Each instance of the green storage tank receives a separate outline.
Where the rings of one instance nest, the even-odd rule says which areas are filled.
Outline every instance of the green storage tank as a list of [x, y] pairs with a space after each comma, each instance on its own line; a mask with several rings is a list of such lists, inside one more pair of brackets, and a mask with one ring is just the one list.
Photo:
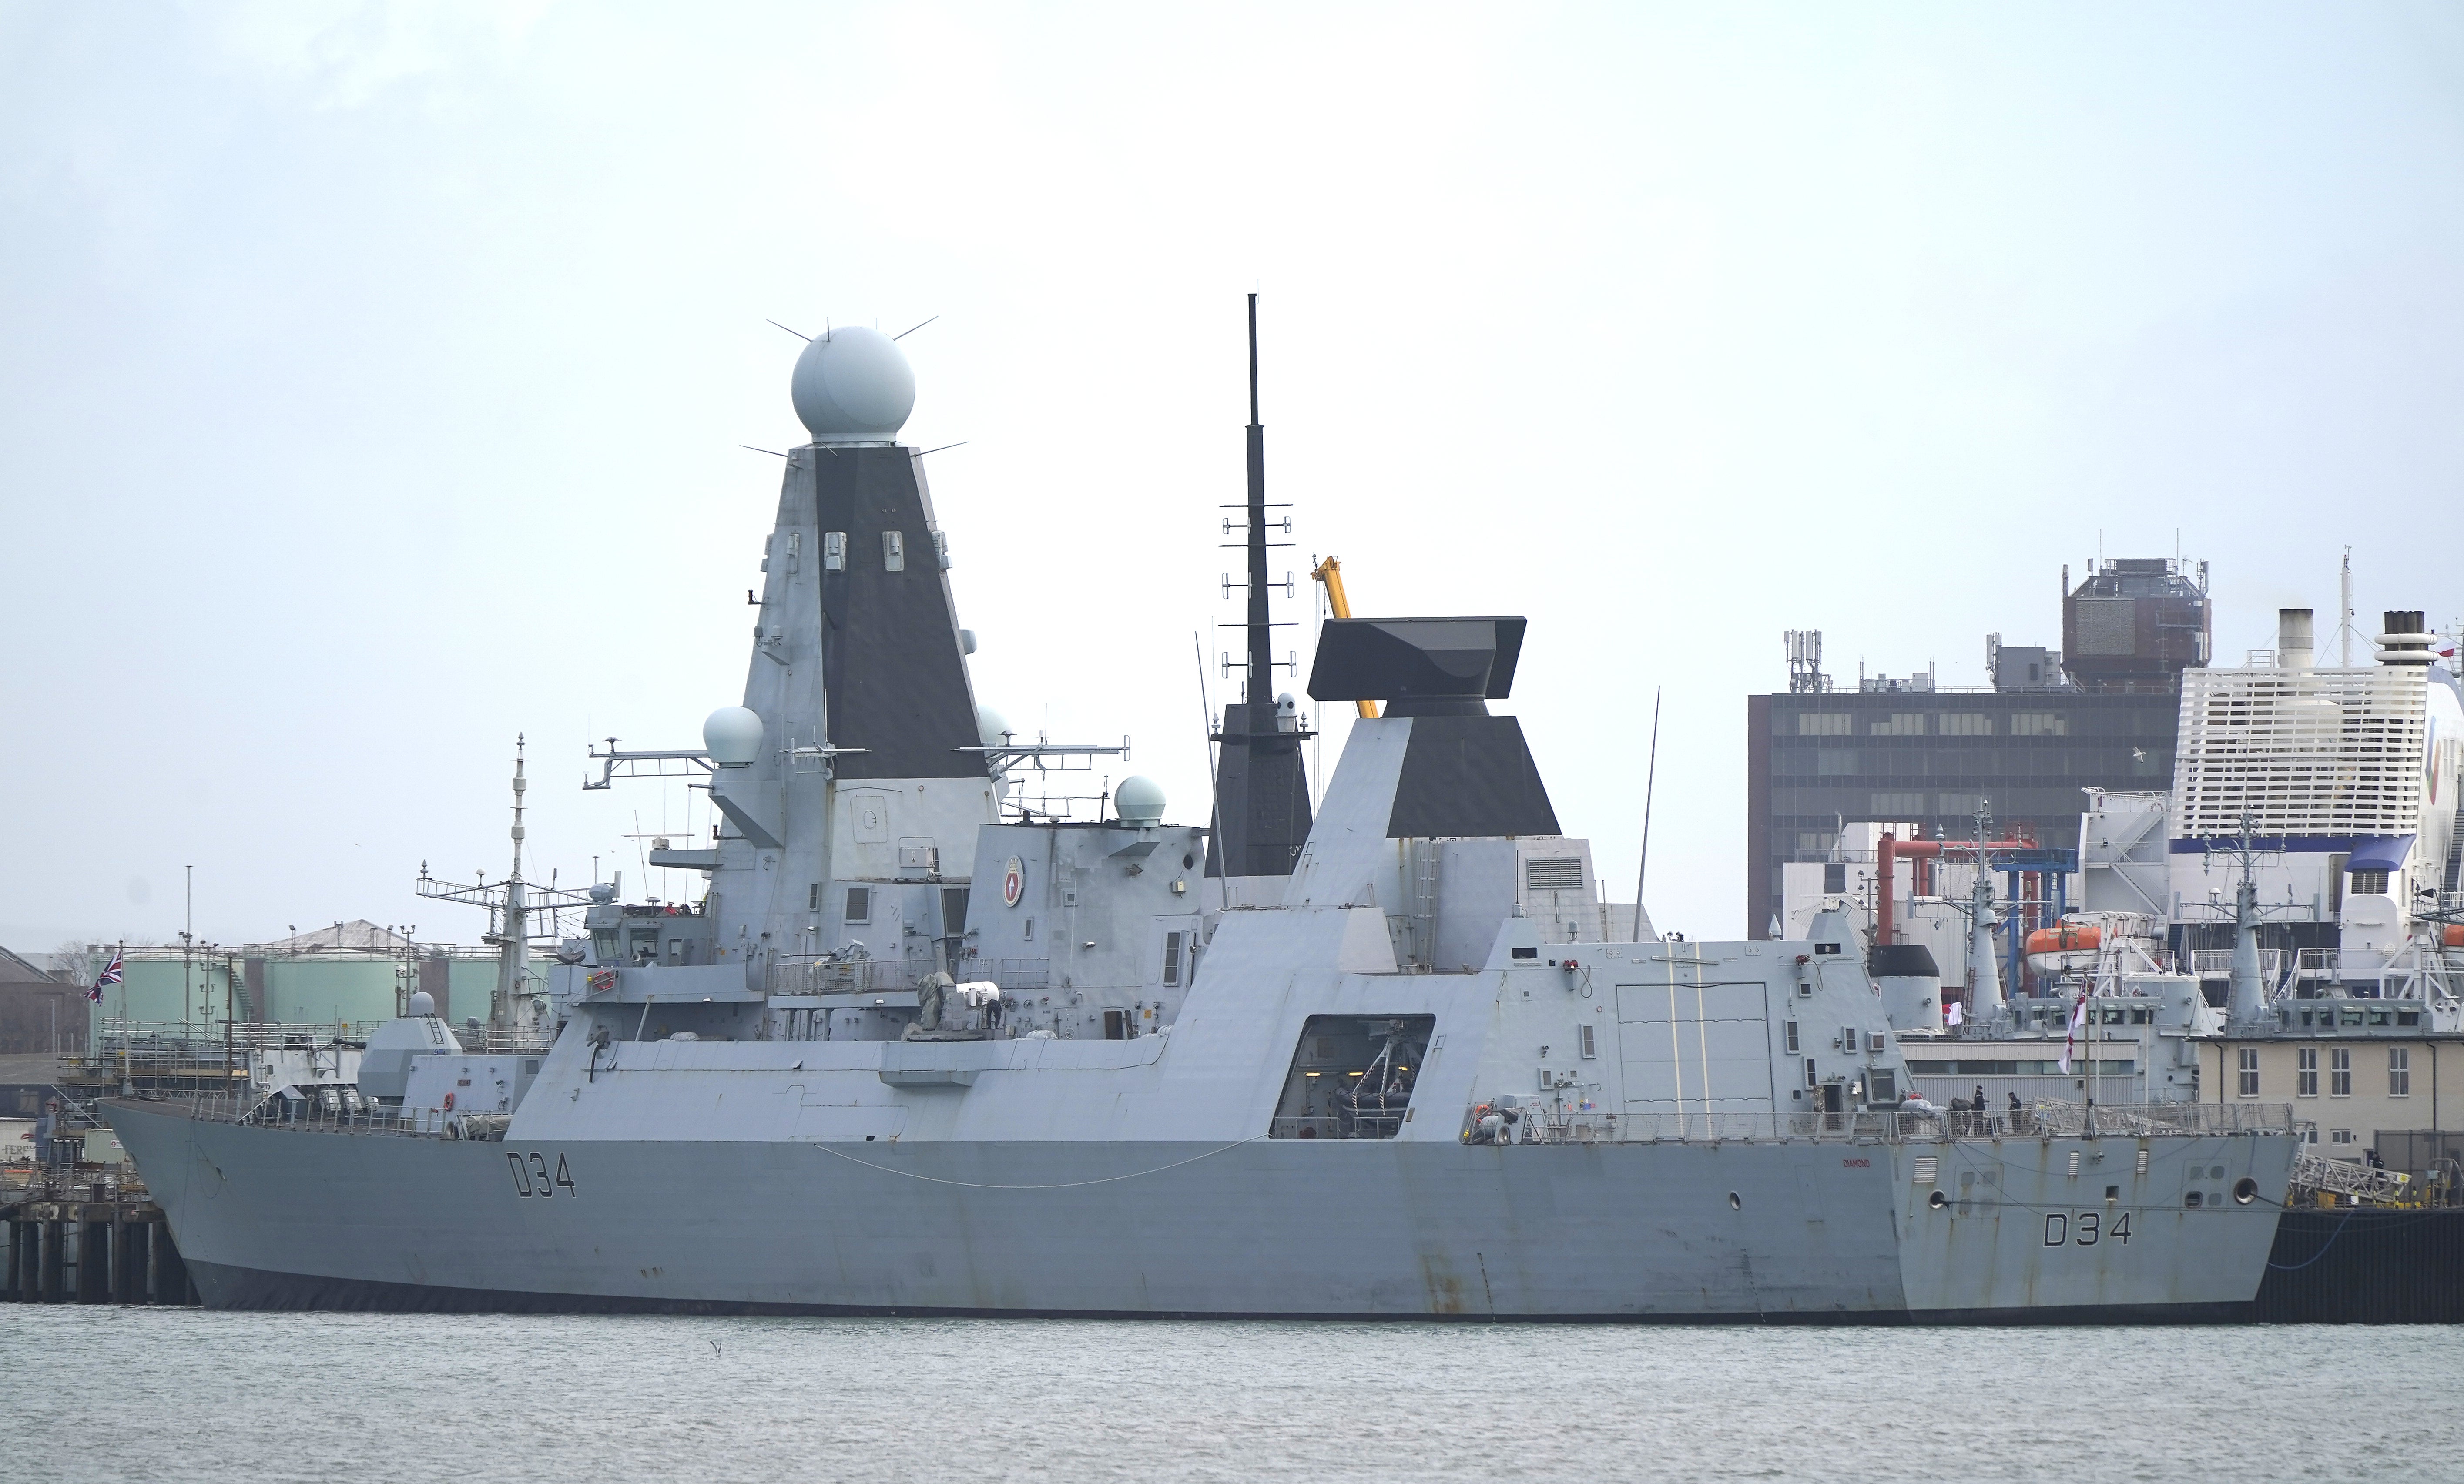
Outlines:
[[151, 1031], [184, 1023], [219, 1025], [229, 1013], [231, 977], [222, 958], [184, 961], [180, 958], [130, 957], [123, 960], [122, 983], [104, 989], [102, 1000], [89, 1004], [93, 1038], [88, 1043], [99, 1047], [104, 1020], [122, 1017]]
[[393, 1019], [398, 1015], [404, 962], [393, 957], [304, 954], [268, 959], [265, 964], [266, 1019], [289, 1024], [326, 1024]]

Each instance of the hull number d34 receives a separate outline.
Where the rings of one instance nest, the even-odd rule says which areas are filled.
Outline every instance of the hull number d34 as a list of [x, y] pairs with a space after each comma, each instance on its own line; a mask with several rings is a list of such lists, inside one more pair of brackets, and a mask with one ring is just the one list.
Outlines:
[[2073, 1216], [2056, 1212], [2046, 1214], [2043, 1245], [2048, 1246], [2077, 1245], [2084, 1247], [2097, 1245], [2107, 1237], [2127, 1246], [2131, 1236], [2130, 1212], [2123, 1211], [2108, 1226], [2104, 1225], [2101, 1212], [2084, 1211]]
[[553, 1198], [561, 1186], [568, 1195], [579, 1194], [575, 1183], [570, 1175], [565, 1155], [561, 1153], [556, 1156], [552, 1174], [545, 1154], [536, 1151], [524, 1153], [508, 1150], [507, 1156], [517, 1196], [528, 1198]]

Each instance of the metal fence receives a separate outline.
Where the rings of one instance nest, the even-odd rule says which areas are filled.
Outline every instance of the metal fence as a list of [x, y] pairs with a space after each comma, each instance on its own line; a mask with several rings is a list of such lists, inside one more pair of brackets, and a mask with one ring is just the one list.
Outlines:
[[297, 1024], [230, 1022], [227, 1030], [199, 1023], [144, 1023], [107, 1016], [95, 1044], [77, 1059], [80, 1073], [90, 1076], [126, 1075], [150, 1077], [223, 1073], [226, 1068], [245, 1069], [253, 1053], [287, 1050], [320, 1050], [339, 1045], [358, 1046], [380, 1022], [367, 1021]]
[[361, 1098], [315, 1097], [295, 1101], [274, 1093], [200, 1093], [155, 1100], [200, 1121], [306, 1131], [380, 1135], [463, 1138], [463, 1124], [490, 1115], [458, 1115], [420, 1109], [407, 1114], [382, 1108]]
[[1362, 1140], [1392, 1139], [1399, 1133], [1405, 1120], [1405, 1110], [1399, 1109], [1351, 1114], [1326, 1114], [1271, 1118], [1268, 1134], [1270, 1139], [1340, 1139]]
[[549, 1028], [533, 1029], [473, 1030], [450, 1027], [465, 1055], [543, 1055], [553, 1044], [556, 1033]]
[[[2230, 975], [2235, 951], [2230, 949], [2193, 949], [2189, 955], [2192, 974], [2204, 977]], [[2259, 969], [2262, 981], [2269, 985], [2279, 984], [2285, 976], [2286, 950], [2268, 948], [2259, 951]]]
[[[931, 957], [840, 960], [788, 957], [770, 965], [765, 977], [768, 993], [775, 994], [818, 994], [870, 993], [913, 991], [937, 968]], [[1050, 982], [1048, 958], [1006, 959], [962, 957], [946, 971], [958, 982], [989, 980], [1012, 995], [1045, 991]]]
[[[230, 1037], [207, 1034], [201, 1025], [126, 1023], [115, 1018], [106, 1019], [99, 1044], [77, 1059], [80, 1074], [92, 1077], [164, 1077], [246, 1071], [254, 1053], [361, 1048], [382, 1021], [299, 1023], [231, 1023]], [[543, 1053], [554, 1038], [549, 1030], [451, 1028], [462, 1050], [472, 1054], [516, 1055]]]
[[147, 1201], [146, 1188], [131, 1167], [122, 1166], [107, 1173], [98, 1173], [94, 1168], [40, 1165], [0, 1167], [0, 1208], [26, 1201], [113, 1203]]

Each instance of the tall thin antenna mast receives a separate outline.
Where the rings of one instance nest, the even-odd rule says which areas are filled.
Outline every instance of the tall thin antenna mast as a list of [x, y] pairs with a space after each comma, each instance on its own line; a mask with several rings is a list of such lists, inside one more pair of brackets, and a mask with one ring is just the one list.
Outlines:
[[[1298, 714], [1281, 715], [1277, 696], [1268, 587], [1268, 503], [1265, 497], [1264, 428], [1261, 416], [1256, 293], [1247, 297], [1251, 420], [1246, 428], [1246, 496], [1239, 505], [1247, 525], [1240, 546], [1246, 556], [1244, 638], [1245, 699], [1222, 702], [1221, 752], [1217, 755], [1221, 837], [1210, 854], [1210, 873], [1220, 868], [1226, 882], [1244, 876], [1288, 877], [1308, 837], [1313, 814], [1302, 745], [1314, 735]], [[1286, 597], [1293, 597], [1289, 573], [1286, 574]]]
[[2340, 667], [2350, 668], [2352, 665], [2353, 613], [2352, 597], [2352, 575], [2350, 561], [2350, 548], [2346, 546], [2343, 559], [2340, 591]]
[[1647, 771], [1646, 800], [1641, 847], [1638, 870], [1637, 899], [1631, 937], [1631, 941], [1638, 942], [1644, 914], [1643, 901], [1644, 884], [1647, 877], [1648, 842], [1656, 780], [1656, 754], [1662, 687], [1656, 687], [1653, 723]]
[[[1264, 452], [1264, 429], [1260, 421], [1257, 317], [1257, 293], [1247, 295], [1249, 374], [1251, 419], [1246, 430], [1248, 581], [1246, 633], [1248, 655], [1246, 699], [1253, 706], [1272, 707], [1274, 701], [1267, 587]], [[1259, 713], [1252, 712], [1253, 727]]]
[[528, 905], [522, 871], [522, 848], [526, 834], [523, 818], [526, 785], [524, 759], [526, 738], [517, 732], [517, 766], [513, 779], [512, 872], [506, 881], [497, 989], [491, 1014], [490, 1030], [513, 1030], [519, 1020], [515, 1006], [527, 970]]

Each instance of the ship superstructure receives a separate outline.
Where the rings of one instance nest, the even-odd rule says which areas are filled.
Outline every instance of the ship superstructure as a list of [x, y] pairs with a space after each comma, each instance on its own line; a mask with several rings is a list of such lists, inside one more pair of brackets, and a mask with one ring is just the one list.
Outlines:
[[[2011, 1121], [2044, 1100], [2251, 1104], [2291, 1098], [2304, 1141], [2322, 1158], [2464, 1184], [2464, 1142], [2444, 1129], [2437, 1094], [2440, 1053], [2464, 1052], [2464, 900], [2456, 806], [2464, 779], [2464, 701], [2453, 667], [2453, 641], [2430, 631], [2419, 611], [2387, 611], [2372, 666], [2316, 666], [2310, 610], [2281, 610], [2277, 645], [2241, 666], [2183, 670], [2173, 788], [2166, 794], [2087, 790], [2076, 876], [2026, 877], [2026, 842], [1895, 841], [1885, 826], [1850, 827], [1835, 866], [1791, 866], [1791, 920], [1832, 906], [1858, 916], [1916, 1088], [1976, 1116]], [[1991, 951], [1970, 952], [1976, 921], [1994, 928]]]
[[[1603, 941], [1590, 845], [1566, 834], [1508, 699], [1528, 623], [1511, 615], [1351, 618], [1323, 625], [1308, 675], [1313, 700], [1385, 704], [1357, 722], [1296, 852], [1262, 827], [1236, 852], [1230, 822], [1172, 824], [1154, 787], [1127, 779], [1101, 819], [1025, 817], [1001, 801], [1028, 749], [979, 720], [919, 457], [895, 442], [913, 384], [889, 339], [842, 329], [806, 349], [794, 386], [812, 442], [788, 458], [742, 705], [712, 715], [701, 750], [609, 753], [607, 773], [693, 768], [726, 821], [715, 845], [660, 860], [711, 873], [702, 902], [647, 909], [602, 886], [549, 975], [553, 1042], [536, 1053], [462, 1048], [420, 1004], [374, 1037], [349, 1106], [123, 1100], [110, 1108], [209, 1303], [230, 1306], [1879, 1321], [2234, 1318], [2255, 1297], [2293, 1149], [2282, 1107], [2047, 1107], [2023, 1129], [1953, 1120], [1918, 1100], [1849, 913], [1831, 909], [1778, 942]], [[1221, 739], [1251, 753], [1272, 656], [1253, 651], [1244, 717]], [[1253, 408], [1248, 544], [1263, 531], [1261, 446]]]

